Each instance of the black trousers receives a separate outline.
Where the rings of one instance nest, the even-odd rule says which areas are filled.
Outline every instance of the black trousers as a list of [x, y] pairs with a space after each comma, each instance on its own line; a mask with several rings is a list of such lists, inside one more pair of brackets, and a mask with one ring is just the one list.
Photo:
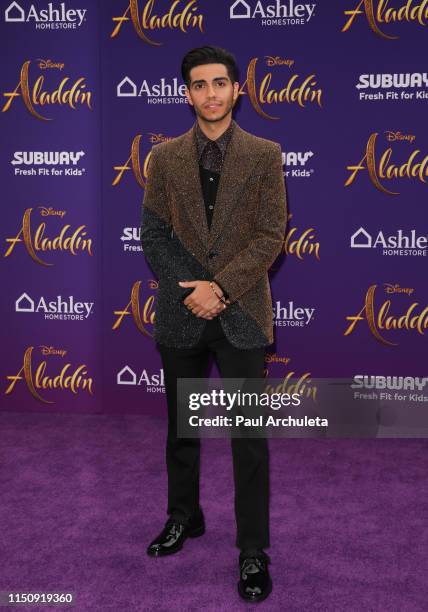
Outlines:
[[[168, 408], [168, 433], [166, 451], [166, 458], [168, 478], [168, 514], [172, 517], [187, 523], [200, 515], [199, 488], [200, 439], [177, 438], [177, 378], [207, 378], [209, 357], [212, 353], [222, 378], [263, 378], [265, 352], [265, 348], [245, 349], [238, 349], [231, 345], [225, 336], [218, 317], [207, 321], [201, 339], [195, 347], [184, 349], [173, 348], [157, 344], [162, 359]], [[231, 438], [235, 495], [235, 515], [237, 527], [236, 545], [241, 549], [252, 548], [264, 548], [269, 546], [269, 459], [268, 444], [266, 438]]]

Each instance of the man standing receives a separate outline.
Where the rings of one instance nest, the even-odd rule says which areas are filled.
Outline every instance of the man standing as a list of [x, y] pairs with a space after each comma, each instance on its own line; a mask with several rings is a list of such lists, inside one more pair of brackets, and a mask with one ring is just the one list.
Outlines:
[[[168, 519], [163, 530], [147, 549], [149, 556], [161, 556], [179, 551], [187, 538], [201, 536], [205, 530], [204, 518], [199, 502], [199, 467], [200, 439], [177, 438], [177, 378], [206, 378], [209, 355], [213, 354], [222, 378], [264, 378], [264, 348], [273, 343], [272, 300], [267, 272], [282, 249], [286, 222], [286, 202], [280, 145], [247, 133], [231, 117], [239, 90], [236, 64], [233, 56], [223, 49], [207, 46], [188, 52], [182, 61], [182, 75], [187, 87], [186, 96], [196, 115], [195, 125], [181, 136], [152, 148], [142, 214], [141, 241], [145, 256], [159, 280], [156, 308], [155, 341], [162, 357], [168, 408], [168, 433], [166, 453], [168, 480]], [[235, 511], [240, 573], [238, 588], [241, 597], [250, 601], [261, 601], [268, 596], [272, 588], [268, 567], [270, 560], [264, 549], [269, 546], [269, 473], [267, 440], [260, 438], [233, 438], [232, 445], [235, 492]]]

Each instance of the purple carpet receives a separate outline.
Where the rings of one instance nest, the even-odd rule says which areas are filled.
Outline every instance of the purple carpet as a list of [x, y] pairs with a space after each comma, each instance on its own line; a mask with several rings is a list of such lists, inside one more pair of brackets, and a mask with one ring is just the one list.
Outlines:
[[[238, 571], [234, 524], [231, 456], [228, 442], [221, 440], [203, 441], [201, 499], [208, 530], [203, 537], [187, 541], [183, 550], [170, 558], [150, 559], [145, 552], [147, 544], [164, 526], [166, 502], [164, 459], [165, 422], [159, 418], [140, 416], [18, 414], [0, 413], [1, 509], [1, 567], [0, 590], [74, 592], [76, 599], [75, 607], [19, 606], [15, 610], [138, 611], [254, 610], [254, 604], [241, 603], [236, 590]], [[428, 440], [280, 440], [271, 440], [271, 548], [273, 591], [268, 600], [255, 607], [265, 610], [286, 611], [426, 611], [428, 607], [428, 497], [427, 492]]]

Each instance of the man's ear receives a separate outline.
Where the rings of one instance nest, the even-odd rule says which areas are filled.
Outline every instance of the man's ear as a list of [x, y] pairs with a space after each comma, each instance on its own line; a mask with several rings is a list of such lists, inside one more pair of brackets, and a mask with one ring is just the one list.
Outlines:
[[193, 102], [191, 98], [189, 90], [186, 85], [185, 90], [185, 94], [187, 99], [189, 103], [189, 104], [193, 106]]
[[237, 82], [236, 81], [233, 85], [233, 101], [234, 103], [237, 101], [239, 93], [239, 83]]

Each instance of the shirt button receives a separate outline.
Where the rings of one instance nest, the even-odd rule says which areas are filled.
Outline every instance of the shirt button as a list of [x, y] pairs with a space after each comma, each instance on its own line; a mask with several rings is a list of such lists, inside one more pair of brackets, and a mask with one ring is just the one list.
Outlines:
[[210, 181], [214, 181], [214, 178], [212, 177], [209, 178]]
[[212, 210], [214, 208], [213, 205], [209, 205], [209, 209]]

